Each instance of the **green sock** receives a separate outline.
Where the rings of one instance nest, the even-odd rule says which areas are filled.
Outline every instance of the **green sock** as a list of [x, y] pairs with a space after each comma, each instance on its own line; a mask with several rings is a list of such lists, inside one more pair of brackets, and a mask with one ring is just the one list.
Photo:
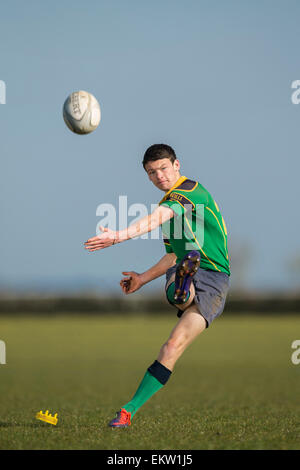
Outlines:
[[123, 406], [126, 411], [130, 412], [132, 417], [144, 403], [152, 397], [157, 391], [163, 387], [163, 384], [161, 383], [147, 370], [147, 371], [134, 396], [130, 401]]
[[[175, 282], [174, 282], [170, 284], [167, 290], [166, 294], [169, 301], [174, 304], [175, 303], [176, 305], [176, 301], [174, 300], [175, 290]], [[190, 290], [187, 295], [187, 297], [184, 303], [187, 302], [190, 296]]]

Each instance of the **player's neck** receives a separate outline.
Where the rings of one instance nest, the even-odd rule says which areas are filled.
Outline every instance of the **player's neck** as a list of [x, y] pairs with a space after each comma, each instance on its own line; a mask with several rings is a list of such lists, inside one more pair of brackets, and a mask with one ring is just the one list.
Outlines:
[[179, 184], [180, 184], [181, 180], [186, 177], [183, 177], [180, 173], [177, 179], [176, 179], [171, 188], [165, 191], [165, 194], [172, 190], [175, 187]]

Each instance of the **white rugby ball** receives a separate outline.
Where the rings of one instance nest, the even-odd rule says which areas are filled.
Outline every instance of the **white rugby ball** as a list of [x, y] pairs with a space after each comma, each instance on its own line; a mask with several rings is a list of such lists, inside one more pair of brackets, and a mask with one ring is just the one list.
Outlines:
[[63, 108], [63, 117], [66, 124], [71, 131], [77, 134], [88, 134], [95, 130], [99, 125], [101, 118], [101, 112], [99, 104], [96, 98], [91, 94], [85, 91], [77, 91], [70, 94], [64, 103]]

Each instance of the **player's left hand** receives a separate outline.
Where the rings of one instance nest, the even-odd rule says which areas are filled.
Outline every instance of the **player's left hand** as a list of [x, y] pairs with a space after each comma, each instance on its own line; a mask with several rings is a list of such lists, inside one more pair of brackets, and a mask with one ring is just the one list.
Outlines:
[[91, 252], [99, 250], [110, 246], [116, 243], [116, 231], [110, 230], [109, 228], [105, 228], [102, 226], [100, 226], [100, 231], [101, 229], [102, 233], [98, 235], [87, 240], [84, 244], [86, 249]]

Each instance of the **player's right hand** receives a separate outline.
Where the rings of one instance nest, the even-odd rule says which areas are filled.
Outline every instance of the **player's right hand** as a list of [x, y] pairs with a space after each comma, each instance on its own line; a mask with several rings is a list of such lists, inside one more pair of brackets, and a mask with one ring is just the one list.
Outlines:
[[122, 290], [124, 294], [130, 294], [134, 292], [140, 288], [143, 284], [140, 274], [139, 274], [135, 272], [122, 272], [122, 274], [126, 276], [120, 281], [120, 285]]
[[89, 252], [93, 252], [113, 245], [115, 244], [117, 232], [110, 229], [106, 227], [100, 226], [100, 231], [103, 232], [94, 237], [90, 238], [84, 243], [85, 249], [89, 251]]

